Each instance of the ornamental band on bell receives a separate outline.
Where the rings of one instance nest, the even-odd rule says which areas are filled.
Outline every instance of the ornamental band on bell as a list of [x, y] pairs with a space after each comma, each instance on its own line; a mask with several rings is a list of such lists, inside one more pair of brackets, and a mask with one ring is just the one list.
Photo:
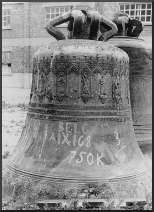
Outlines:
[[[78, 49], [84, 48], [95, 49], [96, 53], [92, 56], [86, 55], [79, 55], [74, 53], [73, 55], [69, 54], [70, 53], [64, 55], [62, 54], [52, 55], [47, 57], [42, 54], [42, 58], [38, 58], [36, 52], [36, 57], [34, 58], [33, 69], [33, 75], [31, 97], [31, 102], [44, 103], [69, 103], [74, 104], [78, 103], [89, 104], [87, 103], [93, 104], [97, 101], [98, 105], [112, 105], [113, 109], [119, 107], [121, 102], [122, 102], [121, 106], [125, 105], [127, 108], [128, 94], [128, 78], [129, 66], [128, 61], [124, 57], [118, 61], [118, 60], [113, 57], [108, 58], [106, 55], [101, 54], [100, 53], [98, 57], [98, 51], [102, 50], [104, 46], [103, 43], [99, 46], [92, 41], [92, 48], [88, 45], [82, 43], [77, 45], [73, 50], [77, 52]], [[57, 51], [63, 47], [52, 45], [50, 45], [50, 51], [53, 49]], [[70, 40], [69, 43], [65, 41], [64, 47], [70, 49], [68, 48], [72, 46]], [[120, 49], [116, 49], [117, 53], [121, 53]], [[70, 83], [74, 80], [73, 84]], [[64, 41], [60, 42], [64, 44]], [[43, 51], [46, 47], [41, 50]], [[49, 79], [54, 78], [51, 80]]]

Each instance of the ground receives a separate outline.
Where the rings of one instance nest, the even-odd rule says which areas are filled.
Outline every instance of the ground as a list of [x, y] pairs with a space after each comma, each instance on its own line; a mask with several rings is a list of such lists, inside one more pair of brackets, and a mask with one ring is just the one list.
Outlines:
[[[18, 142], [19, 140], [24, 127], [27, 113], [28, 103], [29, 103], [30, 89], [11, 89], [3, 88], [2, 93], [2, 157], [3, 159], [7, 158], [14, 148]], [[150, 165], [152, 168], [152, 144], [144, 143], [146, 144], [140, 144], [140, 147], [145, 157], [147, 158]]]
[[7, 154], [7, 152], [12, 152], [12, 151], [16, 145], [19, 140], [20, 137], [25, 123], [27, 111], [27, 107], [29, 102], [29, 97], [30, 89], [6, 89], [4, 88], [2, 92], [2, 155]]

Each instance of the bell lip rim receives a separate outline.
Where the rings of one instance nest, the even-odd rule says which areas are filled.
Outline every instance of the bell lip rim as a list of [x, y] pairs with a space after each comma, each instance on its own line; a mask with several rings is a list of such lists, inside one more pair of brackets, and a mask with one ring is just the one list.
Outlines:
[[65, 182], [71, 183], [76, 182], [80, 184], [91, 182], [95, 182], [110, 183], [116, 183], [123, 182], [131, 180], [134, 180], [145, 176], [150, 173], [151, 169], [150, 170], [150, 166], [144, 171], [137, 173], [133, 175], [129, 175], [121, 177], [113, 178], [109, 178], [105, 179], [98, 177], [100, 178], [93, 177], [92, 179], [92, 177], [85, 180], [85, 177], [80, 178], [76, 178], [72, 177], [66, 179], [66, 178], [59, 176], [49, 176], [38, 174], [36, 174], [20, 170], [14, 167], [9, 164], [9, 162], [8, 160], [5, 164], [5, 166], [7, 169], [15, 174], [20, 174], [28, 177], [32, 179], [33, 180], [42, 180], [40, 179], [51, 182], [52, 181], [59, 183], [67, 183]]

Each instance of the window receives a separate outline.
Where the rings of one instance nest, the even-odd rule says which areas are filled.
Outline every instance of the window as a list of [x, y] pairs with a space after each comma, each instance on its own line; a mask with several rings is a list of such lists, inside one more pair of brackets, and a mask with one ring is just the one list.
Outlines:
[[10, 27], [10, 9], [4, 9], [6, 10], [2, 10], [2, 27]]
[[69, 11], [70, 10], [70, 6], [65, 6], [67, 7], [62, 6], [60, 7], [46, 7], [45, 10], [46, 14], [44, 15], [46, 15], [45, 22], [47, 25], [47, 22], [56, 17], [59, 16], [64, 13]]
[[123, 12], [127, 13], [130, 17], [131, 18], [137, 19], [143, 22], [144, 23], [150, 23], [151, 25], [152, 21], [152, 3], [135, 3], [131, 2], [133, 3], [120, 3], [120, 11]]
[[4, 65], [11, 63], [11, 52], [2, 52], [2, 63], [3, 65], [6, 64]]
[[11, 52], [2, 52], [2, 69], [3, 75], [7, 74], [11, 74]]

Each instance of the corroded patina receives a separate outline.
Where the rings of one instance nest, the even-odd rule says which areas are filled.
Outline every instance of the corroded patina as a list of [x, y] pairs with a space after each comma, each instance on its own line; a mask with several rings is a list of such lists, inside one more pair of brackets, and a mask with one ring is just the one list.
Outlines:
[[[142, 142], [152, 142], [152, 46], [141, 39], [137, 38], [140, 32], [142, 31], [143, 27], [141, 22], [137, 20], [130, 20], [126, 26], [126, 32], [122, 29], [122, 22], [119, 21], [119, 30], [116, 36], [108, 41], [118, 47], [125, 51], [128, 55], [130, 60], [130, 97], [132, 110], [133, 122], [134, 127], [137, 141]], [[127, 27], [133, 29], [132, 27], [136, 27], [134, 30], [135, 32], [133, 36], [133, 31], [132, 29], [132, 33], [128, 33]], [[125, 14], [121, 13], [121, 21]], [[115, 23], [117, 23], [114, 18]], [[122, 34], [123, 36], [118, 36]], [[121, 24], [121, 29], [120, 26], [120, 22]]]
[[[71, 198], [75, 193], [79, 199], [81, 194], [90, 188], [96, 189], [100, 198], [105, 198], [109, 192], [109, 197], [126, 198], [130, 197], [133, 193], [136, 197], [143, 196], [145, 187], [140, 185], [146, 178], [148, 171], [148, 166], [135, 139], [134, 131], [132, 122], [129, 89], [129, 58], [125, 52], [111, 44], [104, 42], [93, 40], [81, 39], [69, 39], [55, 42], [46, 47], [42, 47], [35, 53], [33, 63], [33, 74], [31, 94], [25, 129], [17, 146], [7, 162], [6, 166], [13, 174], [17, 176], [21, 174], [33, 180], [35, 183], [34, 189], [38, 186], [42, 188], [48, 189], [54, 198], [59, 194], [58, 198]], [[50, 23], [50, 31], [55, 20]], [[117, 29], [113, 23], [113, 28]], [[79, 38], [82, 34], [78, 33]], [[77, 10], [77, 14], [81, 13]]]
[[51, 35], [57, 40], [65, 40], [66, 38], [64, 34], [59, 30], [55, 27], [57, 26], [68, 21], [68, 28], [67, 26], [68, 32], [68, 38], [71, 39], [86, 39], [93, 40], [106, 41], [117, 33], [117, 28], [116, 24], [115, 24], [103, 16], [101, 15], [96, 11], [94, 11], [88, 7], [84, 7], [79, 5], [74, 7], [73, 6], [72, 10], [57, 17], [47, 24], [46, 28], [47, 32]]

